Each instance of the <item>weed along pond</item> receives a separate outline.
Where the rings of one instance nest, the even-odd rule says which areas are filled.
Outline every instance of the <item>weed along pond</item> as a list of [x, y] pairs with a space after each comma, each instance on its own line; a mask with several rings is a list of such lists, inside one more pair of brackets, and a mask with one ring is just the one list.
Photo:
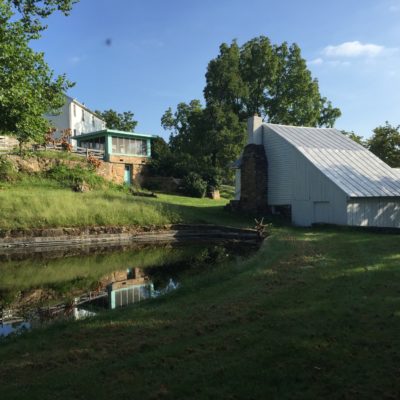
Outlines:
[[215, 265], [234, 260], [239, 263], [258, 248], [253, 244], [240, 245], [232, 244], [173, 245], [75, 249], [64, 252], [35, 253], [29, 257], [25, 255], [0, 256], [0, 338], [15, 335], [59, 321], [72, 321], [90, 317], [122, 307], [132, 306], [138, 303], [165, 295], [180, 288], [193, 274], [205, 273]]

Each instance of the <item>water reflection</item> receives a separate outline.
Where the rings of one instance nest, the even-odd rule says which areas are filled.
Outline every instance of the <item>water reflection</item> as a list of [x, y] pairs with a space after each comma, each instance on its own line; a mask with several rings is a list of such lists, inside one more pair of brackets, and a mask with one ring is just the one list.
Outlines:
[[24, 332], [49, 323], [55, 320], [77, 320], [90, 317], [102, 311], [123, 307], [166, 294], [179, 288], [182, 274], [198, 273], [219, 263], [245, 255], [254, 250], [254, 247], [194, 246], [169, 246], [127, 248], [110, 251], [100, 251], [82, 256], [74, 254], [69, 256], [64, 253], [57, 259], [53, 253], [50, 259], [41, 254], [29, 259], [7, 260], [0, 263], [0, 337]]
[[26, 309], [26, 307], [13, 309], [9, 308], [3, 308], [0, 317], [0, 336], [5, 336], [22, 333], [55, 320], [66, 319], [80, 320], [89, 317], [94, 316], [102, 309], [114, 309], [130, 305], [148, 299], [160, 296], [176, 289], [181, 285], [170, 278], [165, 287], [155, 289], [154, 284], [150, 277], [141, 268], [129, 268], [125, 270], [114, 271], [107, 275], [102, 277], [97, 286], [96, 290], [87, 292], [73, 298], [71, 303], [62, 303], [51, 306]]

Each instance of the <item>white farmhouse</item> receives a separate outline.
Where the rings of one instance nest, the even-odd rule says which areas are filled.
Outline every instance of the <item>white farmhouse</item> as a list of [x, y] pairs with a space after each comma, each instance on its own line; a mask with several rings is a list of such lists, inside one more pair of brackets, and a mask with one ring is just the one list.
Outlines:
[[315, 223], [323, 223], [343, 225], [400, 228], [400, 185], [399, 174], [372, 153], [347, 137], [336, 129], [320, 128], [296, 127], [263, 123], [260, 117], [255, 116], [249, 119], [248, 128], [248, 145], [245, 147], [241, 161], [237, 164], [236, 202], [231, 205], [240, 209], [256, 212], [275, 211], [285, 212], [290, 215], [293, 223], [300, 226], [309, 226]]
[[61, 110], [61, 114], [53, 115], [49, 114], [45, 116], [56, 130], [54, 134], [55, 138], [60, 137], [63, 132], [67, 129], [71, 129], [71, 136], [76, 136], [105, 129], [105, 122], [96, 114], [83, 104], [72, 98], [66, 95], [65, 96], [65, 103]]

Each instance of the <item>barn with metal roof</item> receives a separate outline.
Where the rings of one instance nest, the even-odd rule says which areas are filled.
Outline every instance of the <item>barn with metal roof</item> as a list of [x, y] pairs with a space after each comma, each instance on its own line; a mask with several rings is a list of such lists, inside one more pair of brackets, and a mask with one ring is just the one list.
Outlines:
[[[269, 208], [276, 211], [285, 207], [290, 210], [293, 224], [308, 227], [314, 223], [324, 223], [346, 225], [400, 228], [400, 182], [398, 173], [365, 148], [352, 140], [336, 129], [299, 127], [263, 123], [260, 117], [255, 116], [248, 120], [248, 143], [264, 146], [267, 162], [267, 170], [266, 189]], [[236, 200], [240, 200], [245, 183], [240, 175], [240, 163], [237, 174]]]

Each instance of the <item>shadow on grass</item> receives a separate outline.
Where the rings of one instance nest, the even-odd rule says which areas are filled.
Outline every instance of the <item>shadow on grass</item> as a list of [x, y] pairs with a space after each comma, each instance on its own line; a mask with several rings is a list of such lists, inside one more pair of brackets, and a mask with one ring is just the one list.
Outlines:
[[75, 396], [113, 399], [128, 395], [132, 398], [203, 399], [209, 398], [350, 399], [395, 399], [399, 397], [398, 367], [400, 359], [400, 265], [396, 258], [400, 247], [400, 237], [348, 231], [302, 230], [290, 228], [277, 233], [263, 245], [258, 254], [246, 261], [228, 264], [182, 282], [182, 289], [166, 297], [75, 324], [55, 326], [3, 344], [0, 350], [0, 377], [5, 398], [22, 398], [29, 393], [32, 399], [71, 398]]

